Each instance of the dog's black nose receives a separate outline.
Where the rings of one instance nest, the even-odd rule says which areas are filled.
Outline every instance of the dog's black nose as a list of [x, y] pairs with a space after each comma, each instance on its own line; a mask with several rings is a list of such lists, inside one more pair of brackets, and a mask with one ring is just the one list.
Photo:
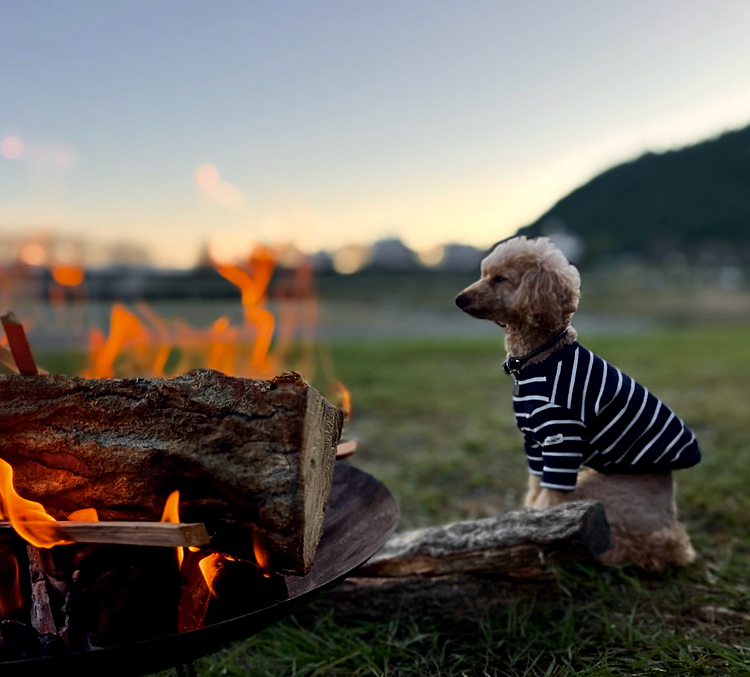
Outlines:
[[459, 308], [464, 309], [471, 304], [471, 299], [467, 295], [463, 294], [459, 294], [455, 300], [456, 304]]

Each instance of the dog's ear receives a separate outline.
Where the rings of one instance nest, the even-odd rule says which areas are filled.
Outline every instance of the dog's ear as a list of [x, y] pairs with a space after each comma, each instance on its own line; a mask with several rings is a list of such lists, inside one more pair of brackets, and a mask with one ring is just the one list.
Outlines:
[[562, 322], [567, 321], [577, 308], [579, 297], [580, 278], [576, 269], [572, 265], [565, 270], [538, 265], [525, 271], [515, 296], [514, 305], [517, 312], [525, 317], [536, 326], [557, 326]]

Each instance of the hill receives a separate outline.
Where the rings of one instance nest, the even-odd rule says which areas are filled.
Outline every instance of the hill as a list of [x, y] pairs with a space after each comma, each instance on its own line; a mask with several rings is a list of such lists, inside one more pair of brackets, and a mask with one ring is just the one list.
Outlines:
[[535, 222], [519, 230], [519, 234], [534, 236], [562, 230], [582, 239], [588, 261], [607, 256], [634, 253], [656, 260], [671, 251], [683, 251], [691, 257], [727, 261], [750, 261], [750, 126], [682, 149], [658, 153], [647, 153], [635, 160], [618, 165], [600, 174], [562, 199]]

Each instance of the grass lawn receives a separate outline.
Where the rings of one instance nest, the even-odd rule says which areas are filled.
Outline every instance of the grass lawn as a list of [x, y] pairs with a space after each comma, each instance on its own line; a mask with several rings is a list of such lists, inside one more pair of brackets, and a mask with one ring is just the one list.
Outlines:
[[[286, 620], [249, 639], [195, 663], [199, 675], [750, 675], [750, 490], [750, 403], [749, 328], [735, 327], [666, 330], [642, 336], [598, 337], [584, 343], [645, 385], [676, 410], [697, 433], [705, 458], [699, 466], [677, 473], [680, 511], [699, 553], [699, 561], [688, 569], [650, 576], [631, 567], [611, 568], [575, 565], [559, 567], [561, 593], [556, 601], [528, 600], [477, 622], [391, 619], [380, 624], [337, 619], [322, 600], [310, 611]], [[402, 512], [400, 529], [487, 516], [519, 505], [526, 478], [524, 455], [511, 410], [509, 382], [501, 371], [502, 333], [496, 339], [359, 342], [332, 346], [337, 375], [351, 389], [354, 411], [344, 435], [361, 441], [353, 463], [384, 481], [398, 498]]]

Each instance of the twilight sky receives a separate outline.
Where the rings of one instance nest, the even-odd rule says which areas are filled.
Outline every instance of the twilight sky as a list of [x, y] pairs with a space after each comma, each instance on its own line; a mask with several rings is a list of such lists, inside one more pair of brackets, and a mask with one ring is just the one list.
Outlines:
[[240, 250], [250, 241], [292, 242], [307, 250], [362, 243], [384, 236], [399, 236], [417, 250], [450, 241], [487, 246], [533, 220], [565, 194], [610, 165], [652, 150], [679, 147], [750, 123], [750, 3], [745, 1], [641, 0], [613, 3], [599, 0], [451, 1], [436, 0], [262, 1], [51, 1], [3, 3], [0, 39], [0, 234], [47, 228], [101, 242], [130, 241], [146, 246], [157, 264], [192, 265], [201, 246], [211, 241]]

